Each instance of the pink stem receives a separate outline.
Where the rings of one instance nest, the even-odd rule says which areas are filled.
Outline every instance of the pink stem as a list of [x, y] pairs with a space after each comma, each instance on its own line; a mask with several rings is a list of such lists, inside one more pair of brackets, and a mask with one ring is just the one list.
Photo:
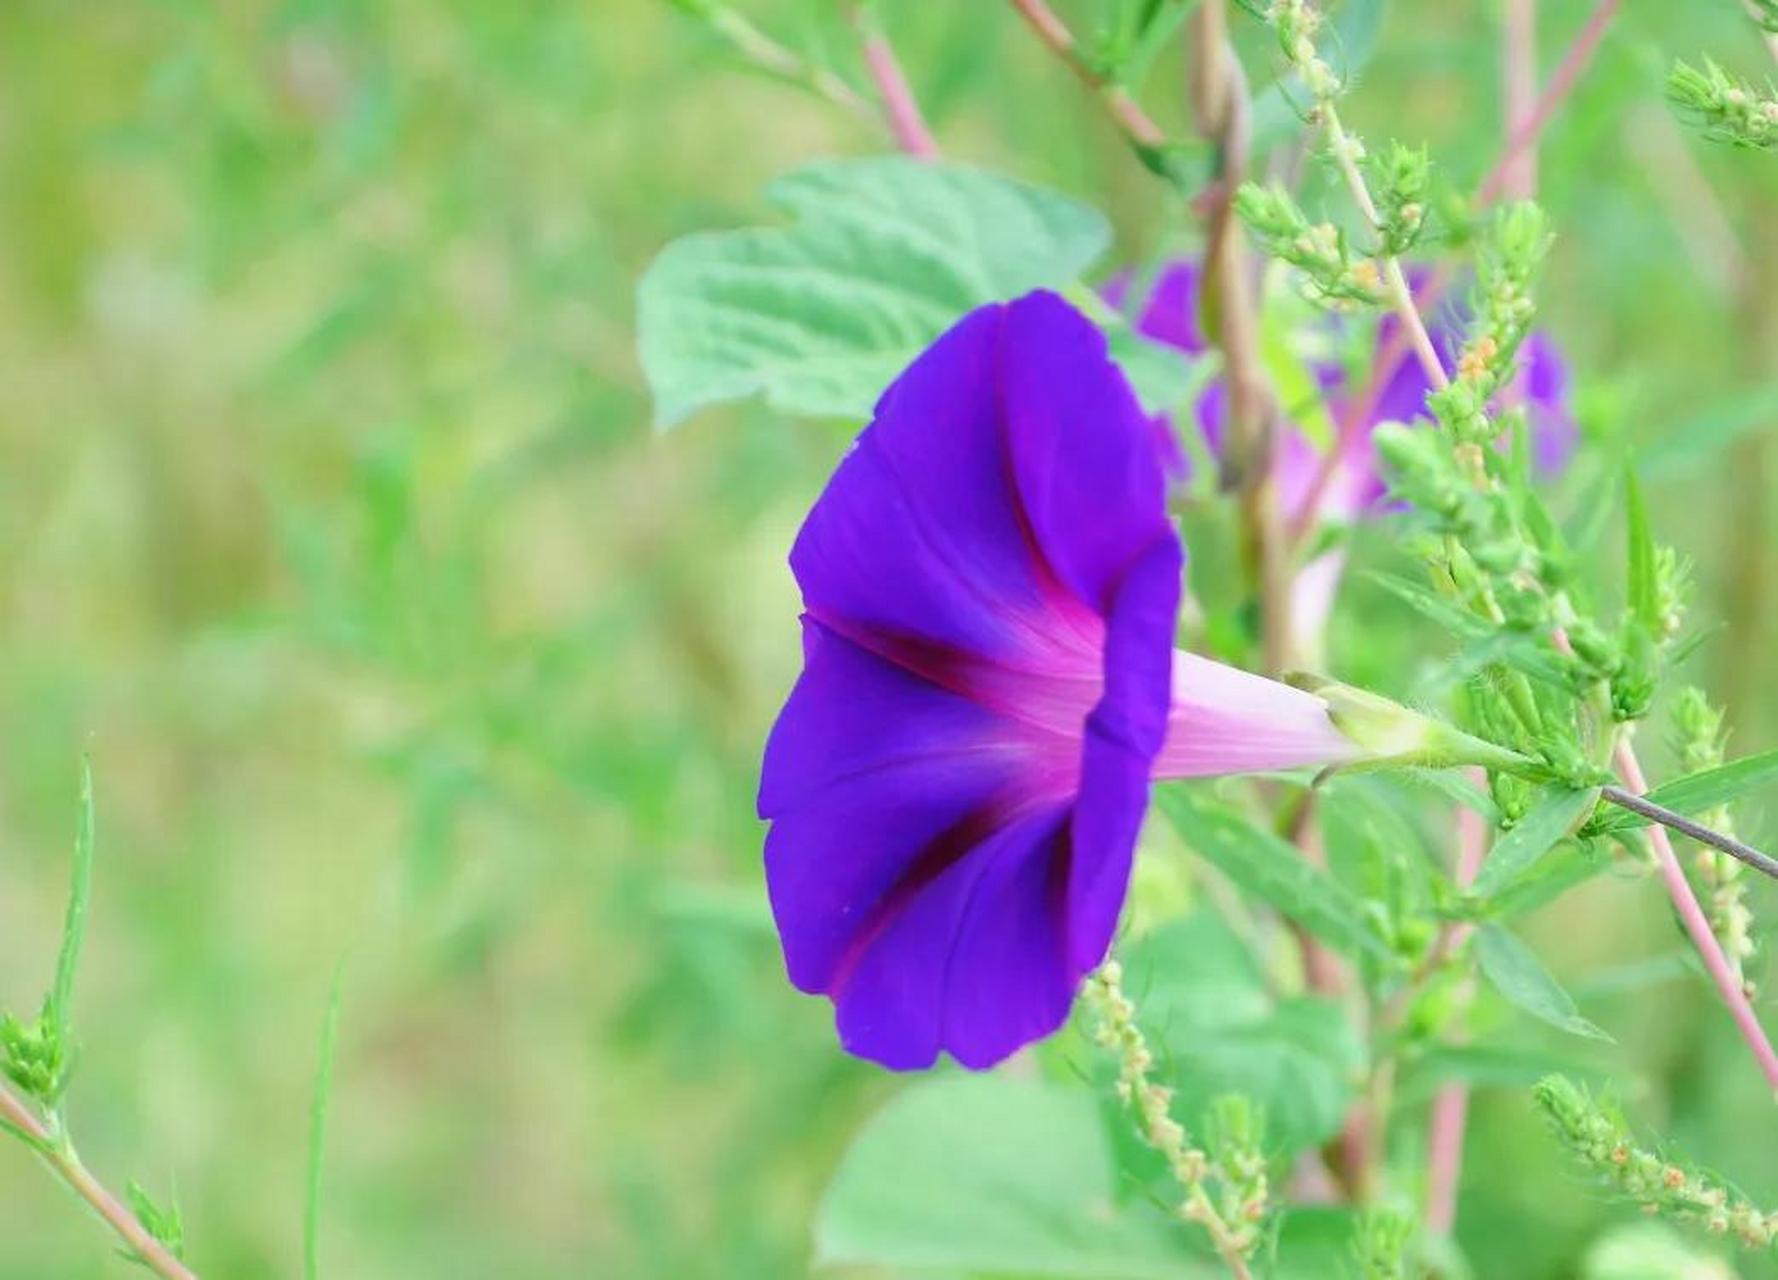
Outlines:
[[[1470, 1090], [1461, 1082], [1444, 1085], [1434, 1097], [1429, 1124], [1426, 1221], [1429, 1232], [1438, 1237], [1450, 1234], [1455, 1222]], [[1488, 828], [1481, 816], [1465, 806], [1457, 810], [1458, 856], [1455, 874], [1459, 888], [1471, 886], [1486, 855]], [[1461, 922], [1450, 928], [1446, 954], [1465, 941], [1473, 926]], [[1471, 781], [1486, 786], [1486, 776], [1481, 770], [1471, 770]]]
[[1503, 154], [1478, 191], [1477, 203], [1486, 207], [1501, 195], [1507, 184], [1514, 162], [1534, 144], [1557, 109], [1569, 95], [1588, 65], [1621, 6], [1622, 0], [1600, 0], [1583, 27], [1572, 42], [1530, 114], [1517, 124]]
[[[1667, 892], [1710, 977], [1772, 1089], [1778, 1092], [1778, 1056], [1775, 1052], [1684, 873], [1665, 828], [1653, 824], [1647, 829]], [[1633, 747], [1626, 738], [1618, 744], [1615, 754], [1615, 765], [1627, 788], [1639, 795], [1646, 793], [1647, 784]]]
[[1435, 1237], [1449, 1236], [1454, 1226], [1470, 1095], [1469, 1087], [1462, 1083], [1450, 1083], [1441, 1087], [1433, 1099], [1429, 1124], [1427, 1185], [1425, 1219], [1428, 1232]]
[[887, 123], [899, 147], [908, 154], [922, 160], [938, 160], [940, 152], [890, 42], [863, 5], [855, 5], [852, 10], [853, 20], [859, 31], [864, 60], [878, 91]]
[[[1508, 144], [1519, 125], [1529, 117], [1536, 103], [1536, 0], [1506, 0], [1502, 30], [1502, 78]], [[1535, 195], [1537, 172], [1537, 155], [1534, 142], [1512, 159], [1503, 182], [1505, 194], [1514, 199], [1529, 199]]]

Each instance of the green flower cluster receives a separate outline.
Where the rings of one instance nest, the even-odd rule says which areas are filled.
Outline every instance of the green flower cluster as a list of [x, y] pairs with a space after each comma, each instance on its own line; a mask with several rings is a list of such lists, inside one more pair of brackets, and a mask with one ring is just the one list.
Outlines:
[[1707, 139], [1742, 148], [1765, 150], [1778, 149], [1778, 94], [1769, 87], [1762, 90], [1728, 72], [1713, 60], [1705, 57], [1702, 69], [1678, 60], [1669, 76], [1667, 88], [1669, 99], [1680, 113], [1693, 121]]
[[1252, 1101], [1241, 1095], [1224, 1095], [1212, 1101], [1206, 1120], [1207, 1144], [1195, 1145], [1184, 1128], [1171, 1116], [1172, 1090], [1152, 1080], [1153, 1054], [1136, 1020], [1135, 1007], [1123, 990], [1121, 965], [1110, 959], [1085, 981], [1081, 998], [1092, 1020], [1094, 1041], [1116, 1056], [1119, 1072], [1116, 1093], [1132, 1113], [1141, 1139], [1163, 1157], [1170, 1175], [1185, 1194], [1175, 1213], [1183, 1220], [1202, 1227], [1225, 1259], [1249, 1260], [1262, 1244], [1271, 1208], [1267, 1164], [1263, 1155], [1264, 1117]]
[[1698, 1226], [1716, 1235], [1732, 1234], [1749, 1248], [1769, 1248], [1778, 1238], [1778, 1213], [1765, 1213], [1711, 1176], [1678, 1159], [1638, 1145], [1620, 1115], [1564, 1076], [1549, 1076], [1536, 1085], [1533, 1096], [1555, 1135], [1576, 1159], [1624, 1197], [1638, 1204], [1647, 1213]]

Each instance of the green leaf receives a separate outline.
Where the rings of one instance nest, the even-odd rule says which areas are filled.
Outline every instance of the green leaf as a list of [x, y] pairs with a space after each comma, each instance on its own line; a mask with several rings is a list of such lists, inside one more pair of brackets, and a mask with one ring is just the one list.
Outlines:
[[1555, 1051], [1546, 1047], [1500, 1043], [1479, 1043], [1459, 1045], [1436, 1045], [1419, 1054], [1404, 1068], [1398, 1089], [1397, 1102], [1405, 1105], [1429, 1099], [1440, 1086], [1455, 1080], [1469, 1085], [1509, 1088], [1528, 1088], [1551, 1073], [1594, 1078], [1614, 1069], [1605, 1059]]
[[1650, 635], [1660, 635], [1664, 625], [1659, 606], [1660, 589], [1657, 551], [1640, 485], [1633, 471], [1626, 474], [1627, 586], [1627, 601], [1632, 615]]
[[1122, 370], [1140, 402], [1153, 412], [1170, 412], [1194, 399], [1215, 372], [1218, 364], [1213, 356], [1189, 357], [1175, 348], [1147, 340], [1125, 325], [1120, 323], [1105, 326], [1110, 354]]
[[1455, 804], [1468, 809], [1482, 817], [1491, 826], [1499, 825], [1501, 815], [1497, 806], [1487, 791], [1473, 783], [1459, 770], [1441, 770], [1410, 768], [1400, 771], [1399, 776], [1403, 781], [1423, 786]]
[[1108, 247], [1110, 231], [1101, 214], [1068, 197], [969, 168], [885, 157], [814, 164], [773, 182], [766, 199], [790, 215], [792, 225], [695, 234], [671, 243], [655, 260], [638, 287], [640, 359], [655, 398], [657, 425], [669, 427], [703, 406], [760, 395], [783, 412], [863, 420], [891, 379], [960, 315], [984, 303], [1069, 284]]
[[[1709, 811], [1752, 791], [1778, 780], [1778, 749], [1748, 757], [1671, 781], [1650, 791], [1647, 800], [1685, 815], [1693, 815]], [[1595, 822], [1595, 829], [1602, 834], [1614, 834], [1648, 825], [1648, 818], [1622, 809], [1603, 810]]]
[[1084, 1089], [984, 1075], [928, 1079], [905, 1090], [867, 1124], [848, 1150], [818, 1212], [815, 1228], [816, 1263], [1105, 1280], [1209, 1280], [1222, 1274], [1209, 1255], [1195, 1252], [1195, 1238], [1144, 1200], [1117, 1207], [1114, 1164], [1095, 1096]]
[[1513, 934], [1496, 924], [1485, 924], [1478, 930], [1476, 941], [1477, 955], [1482, 972], [1505, 999], [1519, 1009], [1553, 1026], [1579, 1036], [1609, 1040], [1605, 1032], [1580, 1015], [1571, 997], [1546, 970], [1533, 952]]
[[1566, 682], [1567, 673], [1553, 657], [1527, 637], [1501, 631], [1492, 624], [1418, 584], [1393, 574], [1371, 573], [1366, 576], [1437, 625], [1479, 652], [1475, 657], [1459, 653], [1457, 661], [1467, 672], [1494, 662], [1502, 662], [1537, 678], [1559, 684]]
[[71, 1045], [71, 1020], [73, 989], [87, 924], [92, 884], [95, 843], [95, 809], [90, 758], [83, 757], [81, 762], [80, 793], [70, 892], [53, 984], [44, 1009], [44, 1020], [66, 1046]]
[[1530, 870], [1498, 893], [1489, 903], [1489, 916], [1498, 921], [1505, 921], [1521, 916], [1546, 904], [1575, 887], [1612, 868], [1614, 864], [1607, 841], [1587, 839], [1560, 845]]
[[1337, 437], [1337, 426], [1327, 406], [1326, 396], [1314, 370], [1292, 347], [1287, 322], [1301, 323], [1301, 316], [1292, 308], [1270, 306], [1261, 316], [1261, 353], [1266, 372], [1270, 375], [1282, 414], [1320, 450], [1331, 450]]
[[1541, 859], [1547, 852], [1572, 831], [1597, 800], [1598, 789], [1573, 790], [1550, 788], [1522, 819], [1493, 846], [1474, 881], [1473, 892], [1483, 898], [1490, 898], [1514, 882]]
[[1778, 383], [1769, 383], [1719, 402], [1675, 427], [1659, 440], [1639, 451], [1638, 468], [1643, 475], [1668, 481], [1706, 465], [1719, 453], [1750, 433], [1770, 425], [1778, 418]]
[[1182, 787], [1169, 785], [1157, 793], [1157, 804], [1189, 847], [1220, 870], [1245, 891], [1261, 899], [1328, 944], [1349, 955], [1367, 954], [1386, 963], [1395, 956], [1370, 926], [1362, 901], [1322, 870], [1311, 864], [1287, 841], [1252, 824], [1234, 808]]
[[304, 1215], [304, 1274], [307, 1280], [317, 1280], [319, 1272], [319, 1235], [325, 1130], [330, 1104], [344, 971], [342, 966], [335, 974], [323, 1020], [319, 1044], [317, 1072], [311, 1107]]
[[1125, 988], [1137, 1005], [1139, 1021], [1155, 1046], [1158, 1076], [1175, 1091], [1174, 1118], [1194, 1130], [1215, 1097], [1243, 1093], [1264, 1111], [1267, 1149], [1288, 1154], [1313, 1148], [1339, 1132], [1363, 1069], [1364, 1051], [1349, 1021], [1334, 1002], [1309, 998], [1278, 1000], [1271, 994], [1244, 945], [1218, 916], [1205, 910], [1142, 937], [1124, 952]]

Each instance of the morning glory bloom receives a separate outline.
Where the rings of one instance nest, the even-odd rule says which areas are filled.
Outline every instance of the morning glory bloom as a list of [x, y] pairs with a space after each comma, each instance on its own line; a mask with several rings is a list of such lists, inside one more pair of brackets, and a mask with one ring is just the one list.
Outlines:
[[[1350, 442], [1333, 483], [1323, 496], [1322, 515], [1345, 522], [1380, 509], [1385, 491], [1370, 442], [1370, 430], [1383, 421], [1411, 422], [1429, 418], [1425, 400], [1432, 389], [1423, 368], [1411, 354], [1398, 365], [1358, 438]], [[1572, 455], [1578, 439], [1566, 361], [1547, 334], [1532, 333], [1522, 347], [1520, 389], [1529, 416], [1534, 460], [1547, 474], [1559, 471]], [[1149, 285], [1138, 310], [1130, 306], [1134, 279], [1127, 273], [1113, 279], [1104, 290], [1108, 302], [1131, 313], [1135, 329], [1145, 336], [1190, 354], [1206, 352], [1209, 345], [1199, 323], [1201, 273], [1197, 262], [1183, 259], [1170, 262]], [[1322, 451], [1299, 430], [1289, 427], [1280, 434], [1274, 474], [1280, 505], [1288, 519], [1295, 519], [1309, 495], [1322, 462]], [[1198, 425], [1213, 456], [1222, 451], [1225, 417], [1223, 384], [1212, 382], [1197, 405]], [[1461, 342], [1460, 315], [1448, 307], [1430, 317], [1429, 333], [1447, 371], [1454, 374]], [[1351, 395], [1362, 394], [1364, 387], [1347, 387], [1344, 371], [1330, 364], [1313, 369], [1332, 419], [1339, 421]], [[1392, 315], [1382, 318], [1377, 337], [1378, 351], [1392, 343], [1400, 322]], [[1418, 289], [1424, 278], [1423, 271], [1409, 270], [1410, 282]]]
[[1166, 482], [1156, 436], [1095, 327], [1058, 296], [1042, 292], [972, 312], [932, 345], [894, 383], [809, 514], [790, 557], [803, 597], [804, 668], [766, 745], [758, 810], [771, 824], [765, 851], [767, 883], [791, 981], [834, 1002], [839, 1036], [847, 1050], [897, 1070], [930, 1067], [942, 1050], [970, 1068], [986, 1068], [1061, 1025], [1082, 977], [1105, 957], [1123, 904], [1151, 780], [1346, 762], [1364, 753], [1334, 726], [1320, 697], [1173, 649], [1184, 552], [1165, 508]]

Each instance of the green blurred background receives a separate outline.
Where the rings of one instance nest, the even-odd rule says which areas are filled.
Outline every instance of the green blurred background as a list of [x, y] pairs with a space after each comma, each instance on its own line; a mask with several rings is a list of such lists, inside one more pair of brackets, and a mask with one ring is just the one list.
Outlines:
[[[99, 781], [99, 879], [77, 1013], [84, 1055], [71, 1106], [88, 1160], [107, 1177], [179, 1194], [198, 1269], [213, 1277], [297, 1275], [307, 1118], [319, 1023], [336, 966], [345, 990], [325, 1202], [324, 1273], [337, 1276], [785, 1278], [807, 1274], [811, 1207], [848, 1136], [896, 1082], [838, 1054], [825, 1007], [786, 988], [763, 899], [752, 797], [759, 744], [798, 663], [787, 543], [847, 434], [743, 407], [656, 436], [634, 354], [633, 285], [654, 251], [680, 232], [760, 220], [760, 186], [806, 158], [880, 150], [881, 138], [821, 103], [739, 71], [698, 25], [655, 0], [11, 0], [0, 17], [0, 1002], [22, 1012], [38, 1001], [55, 952], [83, 750]], [[1648, 475], [1658, 525], [1697, 560], [1701, 614], [1722, 619], [1694, 666], [1732, 707], [1741, 751], [1778, 742], [1769, 420], [1778, 427], [1778, 165], [1685, 136], [1660, 100], [1667, 61], [1705, 51], [1759, 74], [1763, 52], [1730, 3], [1632, 3], [1543, 147], [1541, 192], [1562, 234], [1545, 290], [1548, 323], [1578, 363], [1586, 421], [1608, 460], [1627, 438], [1653, 446]], [[1603, 881], [1542, 914], [1530, 936], [1622, 1046], [1620, 1082], [1637, 1112], [1770, 1201], [1778, 1198], [1770, 1103], [1697, 982], [1634, 983], [1627, 967], [1678, 947], [1664, 904], [1646, 885]], [[1184, 224], [1009, 10], [989, 1], [885, 0], [882, 11], [948, 154], [1075, 192], [1111, 213], [1127, 258], [1150, 256]], [[1425, 139], [1458, 183], [1473, 183], [1499, 144], [1498, 16], [1492, 3], [1395, 0], [1350, 112], [1371, 138]], [[1516, 1089], [1484, 1093], [1466, 1175], [1462, 1238], [1486, 1277], [1567, 1277], [1611, 1210], [1566, 1169]], [[128, 1270], [80, 1209], [16, 1148], [0, 1150], [0, 1277], [97, 1277]], [[855, 54], [829, 0], [749, 0], [743, 7], [776, 36], [855, 72]], [[1350, 624], [1334, 650], [1342, 673], [1389, 683], [1382, 655]], [[1544, 0], [1545, 68], [1590, 5]], [[1181, 69], [1169, 54], [1146, 89], [1160, 116], [1180, 123]], [[1271, 75], [1263, 45], [1244, 32], [1255, 79]], [[1568, 510], [1598, 498], [1577, 479]]]

